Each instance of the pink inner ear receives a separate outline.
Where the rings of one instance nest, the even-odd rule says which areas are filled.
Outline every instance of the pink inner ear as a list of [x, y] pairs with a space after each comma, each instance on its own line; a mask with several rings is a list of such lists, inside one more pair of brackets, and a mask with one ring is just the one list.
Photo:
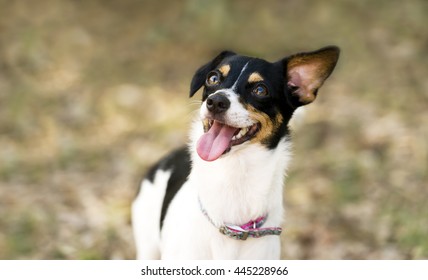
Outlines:
[[333, 70], [337, 61], [339, 53], [339, 49], [336, 47], [327, 47], [311, 53], [302, 53], [291, 56], [287, 61], [286, 67], [287, 71], [288, 86], [293, 87], [292, 95], [298, 98], [299, 102], [304, 105], [312, 102], [316, 97], [317, 89], [322, 86], [323, 83]]
[[308, 91], [312, 91], [321, 86], [322, 82], [322, 77], [320, 77], [320, 65], [317, 63], [313, 63], [309, 64], [304, 64], [298, 65], [290, 69], [289, 78], [289, 82], [300, 88], [303, 88]]
[[318, 70], [317, 65], [311, 64], [303, 64], [292, 67], [289, 72], [289, 78], [288, 85], [292, 87], [297, 87], [297, 90], [292, 93], [300, 97], [299, 98], [300, 102], [306, 104], [311, 102], [315, 99], [314, 92], [320, 85], [320, 80], [318, 76]]
[[288, 86], [295, 87], [300, 87], [301, 85], [301, 81], [300, 74], [296, 71], [294, 71], [289, 73], [289, 77]]

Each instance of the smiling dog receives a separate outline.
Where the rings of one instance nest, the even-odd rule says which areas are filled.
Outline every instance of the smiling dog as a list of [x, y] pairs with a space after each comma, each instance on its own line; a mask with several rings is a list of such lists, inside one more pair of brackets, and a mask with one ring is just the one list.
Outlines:
[[189, 145], [172, 153], [160, 161], [149, 170], [132, 205], [132, 219], [138, 259], [280, 259], [280, 243], [281, 225], [283, 221], [283, 195], [284, 175], [290, 159], [290, 141], [288, 123], [298, 107], [311, 103], [316, 98], [318, 90], [334, 69], [339, 56], [339, 49], [333, 45], [313, 52], [299, 53], [282, 59], [274, 63], [225, 51], [196, 71], [191, 83], [190, 98], [203, 86], [202, 102], [199, 113], [192, 126]]

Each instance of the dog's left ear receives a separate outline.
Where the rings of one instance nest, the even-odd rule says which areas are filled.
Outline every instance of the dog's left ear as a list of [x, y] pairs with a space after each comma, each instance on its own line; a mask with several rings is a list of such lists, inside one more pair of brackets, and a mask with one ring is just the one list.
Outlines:
[[191, 82], [190, 93], [190, 97], [191, 97], [204, 85], [207, 74], [211, 71], [214, 70], [217, 65], [225, 58], [229, 56], [235, 55], [235, 53], [230, 51], [223, 51], [218, 55], [211, 61], [204, 65], [199, 68], [194, 75]]
[[287, 92], [288, 96], [287, 97], [293, 106], [297, 107], [308, 104], [315, 100], [318, 90], [333, 71], [339, 57], [340, 49], [335, 46], [329, 46], [313, 52], [299, 53], [283, 59], [281, 62], [283, 63], [285, 79], [288, 88]]

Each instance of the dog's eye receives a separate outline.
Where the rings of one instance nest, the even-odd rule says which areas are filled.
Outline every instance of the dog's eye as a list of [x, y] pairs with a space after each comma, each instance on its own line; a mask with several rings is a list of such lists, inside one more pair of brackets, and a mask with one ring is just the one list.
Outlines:
[[218, 73], [217, 72], [213, 72], [209, 74], [207, 78], [206, 83], [208, 86], [212, 86], [216, 85], [220, 83], [220, 78]]
[[260, 84], [255, 87], [254, 88], [252, 92], [253, 92], [253, 94], [259, 97], [264, 97], [268, 96], [268, 92], [266, 86]]

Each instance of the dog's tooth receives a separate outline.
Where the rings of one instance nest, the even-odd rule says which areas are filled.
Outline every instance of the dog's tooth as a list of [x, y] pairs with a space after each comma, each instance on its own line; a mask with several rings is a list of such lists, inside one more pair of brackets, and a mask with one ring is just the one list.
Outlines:
[[241, 128], [240, 133], [241, 134], [243, 135], [247, 134], [248, 131], [248, 127], [244, 127], [246, 128]]
[[238, 139], [243, 137], [245, 134], [245, 132], [242, 128], [237, 135], [237, 137]]

